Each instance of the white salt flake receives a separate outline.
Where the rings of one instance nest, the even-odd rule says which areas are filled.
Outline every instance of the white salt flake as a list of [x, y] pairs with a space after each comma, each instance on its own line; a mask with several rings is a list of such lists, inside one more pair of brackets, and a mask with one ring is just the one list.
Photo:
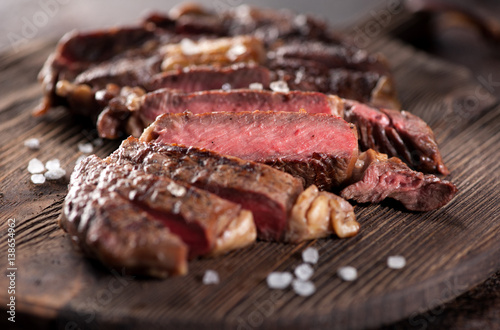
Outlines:
[[44, 175], [42, 174], [33, 174], [31, 177], [31, 179], [32, 183], [37, 184], [41, 184], [45, 183], [46, 179]]
[[295, 293], [301, 296], [308, 296], [312, 295], [315, 291], [315, 286], [311, 281], [307, 281], [297, 280], [297, 279], [293, 281], [292, 285]]
[[60, 161], [57, 159], [52, 159], [48, 161], [47, 161], [45, 165], [45, 168], [49, 171], [58, 169], [62, 168], [60, 166]]
[[269, 288], [274, 289], [284, 289], [288, 287], [292, 281], [293, 280], [293, 276], [291, 273], [287, 272], [271, 272], [267, 277], [266, 281]]
[[288, 86], [286, 82], [281, 80], [277, 81], [274, 81], [270, 83], [270, 89], [276, 92], [288, 92], [290, 91]]
[[47, 180], [56, 180], [60, 179], [66, 175], [66, 171], [64, 169], [60, 168], [55, 168], [57, 169], [54, 169], [47, 171], [44, 175]]
[[304, 262], [312, 264], [316, 264], [317, 263], [319, 258], [319, 254], [317, 249], [312, 247], [307, 247], [302, 253], [302, 258]]
[[387, 260], [387, 266], [392, 269], [400, 269], [404, 268], [406, 264], [406, 260], [403, 256], [397, 255], [395, 256], [389, 256]]
[[45, 170], [44, 164], [39, 160], [36, 158], [30, 160], [28, 165], [27, 170], [32, 174], [38, 174], [44, 172]]
[[213, 270], [206, 270], [204, 275], [202, 281], [204, 285], [217, 284], [219, 284], [220, 280], [219, 281], [219, 276], [217, 272]]
[[309, 264], [305, 263], [302, 264], [296, 267], [294, 272], [296, 277], [301, 280], [304, 281], [306, 281], [310, 279], [314, 272], [314, 270]]
[[221, 87], [222, 90], [226, 91], [230, 91], [232, 87], [229, 83], [224, 83]]
[[93, 145], [90, 143], [79, 143], [78, 146], [79, 151], [86, 154], [89, 154], [93, 152]]
[[249, 89], [254, 90], [263, 90], [263, 85], [260, 83], [256, 82], [249, 84]]
[[357, 269], [351, 266], [344, 266], [346, 267], [341, 267], [337, 270], [337, 274], [342, 280], [347, 281], [353, 281], [357, 279]]
[[29, 149], [36, 150], [40, 149], [40, 141], [38, 139], [34, 138], [31, 138], [25, 141], [24, 142], [24, 146], [28, 147]]

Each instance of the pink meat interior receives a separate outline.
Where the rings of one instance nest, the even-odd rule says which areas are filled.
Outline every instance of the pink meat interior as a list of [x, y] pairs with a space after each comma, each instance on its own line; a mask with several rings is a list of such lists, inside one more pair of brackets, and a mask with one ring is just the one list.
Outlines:
[[340, 118], [326, 115], [292, 114], [297, 116], [283, 116], [284, 113], [276, 113], [280, 116], [263, 116], [253, 113], [244, 115], [220, 113], [215, 113], [208, 115], [190, 115], [185, 121], [173, 120], [158, 131], [158, 142], [170, 144], [175, 143], [209, 149], [224, 154], [252, 160], [263, 160], [282, 158], [293, 160], [311, 156], [314, 153], [321, 153], [339, 155], [351, 155], [357, 147], [357, 139], [347, 122]]

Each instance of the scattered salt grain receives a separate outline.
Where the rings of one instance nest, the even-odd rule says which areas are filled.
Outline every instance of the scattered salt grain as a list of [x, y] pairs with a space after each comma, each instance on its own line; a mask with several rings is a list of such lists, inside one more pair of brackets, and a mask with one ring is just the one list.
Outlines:
[[316, 248], [308, 247], [302, 253], [302, 258], [304, 262], [312, 264], [316, 264], [318, 262], [319, 256], [318, 250]]
[[295, 292], [297, 294], [301, 296], [308, 296], [312, 295], [315, 291], [315, 286], [311, 281], [307, 281], [297, 280], [297, 279], [293, 281], [292, 285]]
[[28, 147], [29, 149], [36, 150], [40, 149], [40, 144], [39, 140], [35, 138], [32, 138], [25, 141], [24, 142], [24, 146]]
[[235, 61], [239, 58], [238, 57], [244, 54], [247, 52], [247, 48], [245, 45], [241, 44], [235, 44], [226, 52], [226, 56], [229, 60], [234, 61]]
[[45, 168], [49, 171], [58, 169], [62, 168], [60, 166], [60, 161], [57, 159], [52, 159], [48, 161], [47, 161], [45, 165]]
[[93, 152], [93, 145], [90, 143], [79, 143], [78, 146], [79, 151], [86, 154], [89, 154]]
[[44, 175], [42, 174], [33, 174], [31, 177], [31, 179], [32, 183], [37, 184], [41, 184], [45, 183], [46, 179]]
[[314, 270], [309, 264], [305, 263], [303, 263], [295, 268], [294, 274], [299, 280], [306, 281], [310, 279], [314, 272]]
[[263, 90], [263, 85], [260, 83], [256, 82], [249, 84], [249, 89], [254, 90]]
[[270, 83], [270, 89], [276, 92], [289, 92], [289, 88], [286, 82], [281, 80], [277, 81], [274, 81]]
[[291, 273], [287, 272], [273, 272], [268, 275], [266, 280], [267, 282], [268, 287], [272, 289], [284, 289], [288, 287], [292, 281], [293, 280], [293, 276]]
[[342, 280], [347, 281], [353, 281], [357, 279], [357, 269], [351, 266], [344, 266], [346, 267], [341, 267], [337, 270], [337, 274]]
[[43, 163], [39, 160], [36, 158], [30, 160], [28, 165], [27, 170], [32, 174], [38, 174], [44, 172], [45, 168]]
[[226, 91], [230, 91], [232, 87], [231, 86], [229, 83], [224, 83], [221, 87], [222, 90]]
[[220, 280], [219, 281], [219, 276], [217, 272], [213, 270], [206, 270], [206, 271], [203, 277], [202, 281], [204, 285], [217, 284], [219, 284]]
[[66, 171], [64, 169], [60, 168], [55, 168], [57, 169], [54, 169], [47, 171], [44, 175], [47, 180], [56, 180], [60, 179], [66, 175]]
[[387, 266], [392, 269], [400, 269], [404, 268], [406, 264], [406, 260], [403, 256], [397, 255], [395, 256], [389, 256], [387, 260]]

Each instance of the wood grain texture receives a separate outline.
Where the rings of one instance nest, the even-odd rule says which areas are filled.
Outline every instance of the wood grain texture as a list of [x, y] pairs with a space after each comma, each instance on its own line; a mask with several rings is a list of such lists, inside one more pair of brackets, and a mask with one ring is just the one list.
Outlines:
[[[276, 328], [307, 329], [376, 327], [416, 315], [452, 299], [485, 279], [500, 267], [500, 222], [498, 201], [500, 160], [500, 110], [495, 99], [477, 85], [467, 70], [435, 59], [393, 40], [381, 37], [372, 41], [368, 48], [384, 53], [391, 63], [403, 106], [424, 118], [434, 129], [445, 160], [451, 171], [450, 179], [458, 185], [459, 193], [449, 205], [437, 211], [422, 213], [406, 212], [391, 204], [356, 206], [356, 213], [362, 228], [359, 235], [350, 239], [322, 239], [295, 245], [262, 242], [216, 259], [199, 259], [190, 263], [189, 275], [160, 281], [143, 278], [133, 278], [119, 269], [111, 270], [92, 260], [86, 260], [56, 225], [70, 172], [79, 154], [77, 143], [93, 141], [96, 132], [86, 121], [72, 117], [59, 109], [42, 118], [32, 118], [30, 112], [40, 100], [41, 92], [36, 80], [37, 71], [55, 44], [34, 44], [17, 54], [0, 55], [1, 88], [0, 109], [0, 204], [2, 219], [0, 227], [0, 257], [2, 268], [6, 259], [6, 219], [16, 218], [16, 254], [18, 270], [16, 297], [18, 313], [44, 320], [46, 325], [59, 328], [145, 328], [272, 329]], [[307, 245], [318, 248], [321, 256], [312, 279], [318, 291], [308, 298], [299, 297], [290, 290], [269, 290], [264, 280], [270, 271], [291, 271], [301, 262], [300, 253]], [[58, 157], [68, 174], [65, 180], [34, 186], [25, 167], [34, 156], [44, 161]], [[343, 282], [336, 276], [337, 267], [351, 265], [358, 269], [359, 279], [353, 283]], [[407, 266], [400, 271], [386, 268], [386, 257], [402, 253], [407, 259]], [[202, 286], [201, 278], [206, 269], [216, 269], [221, 277], [221, 285]], [[41, 139], [41, 150], [33, 151], [23, 147], [23, 141], [32, 137]], [[100, 156], [105, 156], [117, 147], [117, 142], [107, 142], [94, 150]], [[7, 280], [4, 275], [0, 279], [0, 305], [5, 307]]]

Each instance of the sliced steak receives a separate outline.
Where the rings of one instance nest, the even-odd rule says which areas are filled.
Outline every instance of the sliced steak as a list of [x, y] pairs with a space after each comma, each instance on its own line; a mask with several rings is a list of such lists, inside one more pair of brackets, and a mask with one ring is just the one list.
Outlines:
[[[176, 273], [185, 273], [187, 253], [191, 257], [202, 255], [222, 253], [230, 249], [247, 245], [255, 240], [256, 232], [251, 213], [241, 209], [241, 206], [184, 183], [177, 183], [165, 177], [160, 177], [136, 170], [130, 165], [122, 165], [106, 162], [95, 156], [90, 156], [79, 164], [72, 175], [68, 195], [64, 203], [61, 225], [85, 251], [99, 258], [105, 263], [113, 265], [124, 265], [134, 270], [143, 270], [150, 275], [163, 275], [167, 272]], [[239, 230], [240, 226], [248, 230], [244, 233]], [[159, 251], [156, 247], [163, 247]]]
[[337, 116], [318, 114], [256, 111], [254, 112], [194, 114], [190, 113], [172, 115], [168, 114], [160, 115], [152, 125], [141, 135], [141, 141], [153, 141], [169, 144], [175, 143], [209, 149], [221, 153], [268, 164], [303, 179], [306, 186], [316, 184], [321, 190], [329, 190], [340, 185], [350, 177], [358, 152], [355, 128]]
[[130, 164], [137, 168], [160, 177], [167, 177], [176, 181], [185, 182], [197, 187], [211, 192], [221, 197], [242, 205], [246, 209], [252, 211], [259, 238], [266, 240], [282, 241], [284, 236], [291, 210], [298, 196], [303, 190], [301, 181], [288, 174], [262, 164], [246, 161], [233, 157], [223, 156], [211, 151], [172, 145], [162, 145], [155, 143], [142, 143], [134, 138], [128, 138], [107, 160], [120, 165]]
[[141, 140], [168, 144], [175, 143], [210, 149], [222, 153], [269, 164], [304, 179], [305, 187], [315, 183], [322, 191], [343, 188], [342, 197], [362, 202], [379, 202], [387, 197], [399, 200], [410, 210], [429, 210], [440, 207], [453, 198], [457, 188], [448, 181], [442, 181], [437, 177], [412, 170], [397, 158], [387, 159], [387, 155], [379, 154], [372, 150], [358, 159], [355, 129], [339, 117], [321, 114], [274, 112], [257, 112], [194, 114], [160, 115], [154, 123], [144, 131]]
[[[203, 9], [183, 11], [168, 15], [154, 14], [135, 27], [116, 28], [88, 33], [70, 33], [61, 39], [55, 52], [48, 59], [39, 75], [46, 97], [35, 113], [39, 115], [46, 113], [51, 106], [65, 105], [73, 112], [86, 115], [95, 121], [108, 104], [96, 98], [96, 93], [107, 88], [108, 83], [121, 87], [139, 87], [147, 91], [152, 91], [162, 88], [178, 89], [187, 92], [225, 88], [247, 88], [250, 83], [261, 82], [267, 89], [271, 81], [284, 79], [293, 90], [316, 91], [351, 98], [391, 108], [397, 105], [392, 79], [387, 65], [380, 56], [368, 54], [333, 34], [323, 22], [308, 16], [297, 15], [289, 11], [264, 10], [243, 6], [214, 14]], [[60, 83], [78, 92], [58, 92]]]
[[420, 118], [406, 111], [398, 111], [383, 109], [380, 110], [358, 102], [350, 100], [344, 100], [345, 107], [345, 119], [357, 126], [360, 148], [363, 150], [373, 149], [386, 154], [392, 157], [399, 157], [411, 166], [423, 172], [440, 173], [446, 175], [450, 173], [444, 164], [436, 141], [433, 133], [429, 126]]
[[148, 125], [152, 123], [158, 115], [168, 113], [181, 113], [187, 111], [197, 114], [215, 112], [239, 112], [260, 110], [265, 111], [274, 111], [297, 112], [304, 110], [310, 113], [323, 113], [342, 116], [343, 108], [343, 103], [340, 98], [319, 93], [294, 91], [286, 93], [282, 92], [273, 92], [265, 90], [253, 90], [243, 89], [227, 91], [217, 90], [192, 93], [184, 93], [174, 90], [162, 89], [145, 95], [139, 100], [129, 107], [131, 111], [139, 114], [141, 120]]
[[378, 203], [387, 198], [394, 199], [402, 203], [403, 206], [409, 210], [416, 211], [427, 211], [436, 209], [445, 205], [453, 198], [457, 191], [456, 187], [450, 181], [442, 180], [433, 175], [425, 175], [422, 173], [411, 170], [407, 165], [397, 158], [388, 158], [387, 155], [378, 153], [370, 149], [360, 155], [353, 173], [352, 184], [348, 186], [341, 191], [341, 196], [347, 199], [351, 199], [361, 203]]
[[154, 76], [144, 85], [145, 89], [149, 91], [153, 91], [162, 88], [176, 89], [185, 92], [190, 92], [226, 88], [246, 88], [252, 83], [257, 82], [269, 87], [270, 79], [270, 73], [267, 68], [254, 64], [247, 64], [243, 63], [225, 67], [199, 66], [195, 66], [184, 69], [171, 70]]

